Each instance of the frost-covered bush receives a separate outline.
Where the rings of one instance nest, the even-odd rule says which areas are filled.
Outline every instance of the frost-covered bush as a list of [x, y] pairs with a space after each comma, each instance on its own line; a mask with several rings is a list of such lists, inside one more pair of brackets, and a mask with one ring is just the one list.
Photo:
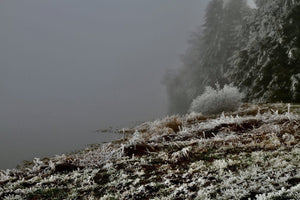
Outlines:
[[227, 112], [228, 111], [234, 111], [238, 109], [241, 103], [242, 97], [243, 99], [243, 94], [239, 92], [238, 88], [230, 85], [225, 85], [223, 89], [221, 89], [217, 84], [217, 88], [215, 89], [211, 87], [206, 87], [205, 92], [201, 95], [194, 99], [191, 105], [190, 110], [192, 112], [200, 112], [207, 115], [212, 114], [218, 114], [223, 112], [223, 111]]

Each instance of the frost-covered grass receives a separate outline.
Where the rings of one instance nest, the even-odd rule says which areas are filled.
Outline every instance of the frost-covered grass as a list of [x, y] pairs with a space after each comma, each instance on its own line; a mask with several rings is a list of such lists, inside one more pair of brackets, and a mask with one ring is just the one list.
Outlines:
[[184, 116], [173, 116], [152, 122], [148, 122], [134, 128], [123, 130], [127, 137], [101, 146], [96, 146], [71, 155], [62, 155], [46, 159], [36, 159], [20, 168], [0, 171], [0, 199], [162, 199], [261, 199], [300, 199], [300, 117], [297, 113], [300, 108], [296, 105], [277, 104], [267, 105], [253, 105], [243, 104], [237, 112], [218, 115], [205, 116], [195, 113]]

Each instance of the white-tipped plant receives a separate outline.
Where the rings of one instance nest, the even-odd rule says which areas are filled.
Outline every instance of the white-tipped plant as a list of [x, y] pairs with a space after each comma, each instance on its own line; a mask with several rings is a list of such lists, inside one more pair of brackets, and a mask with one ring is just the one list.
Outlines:
[[190, 146], [188, 147], [186, 147], [182, 149], [181, 150], [176, 152], [172, 154], [172, 160], [176, 161], [177, 162], [183, 159], [187, 159], [189, 158], [192, 151], [192, 147]]
[[238, 88], [230, 85], [225, 85], [222, 90], [219, 85], [216, 85], [216, 89], [215, 89], [211, 87], [206, 87], [206, 89], [204, 93], [193, 100], [193, 101], [190, 108], [190, 112], [196, 112], [201, 113], [206, 115], [215, 114], [219, 114], [223, 112], [236, 111], [239, 107], [242, 101], [243, 95], [241, 92], [239, 92]]

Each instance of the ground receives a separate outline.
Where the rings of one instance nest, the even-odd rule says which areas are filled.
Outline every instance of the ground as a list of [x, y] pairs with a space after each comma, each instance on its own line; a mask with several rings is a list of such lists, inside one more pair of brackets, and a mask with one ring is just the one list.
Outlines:
[[275, 200], [286, 199], [300, 199], [300, 106], [287, 104], [275, 104], [257, 105], [243, 104], [237, 112], [229, 113], [223, 113], [219, 115], [204, 116], [198, 113], [193, 113], [183, 116], [173, 116], [151, 122], [144, 123], [136, 127], [119, 131], [125, 136], [120, 140], [102, 145], [96, 145], [82, 151], [68, 155], [62, 155], [51, 158], [39, 159], [29, 162], [18, 168], [0, 171], [0, 199], [113, 199], [245, 199], [271, 199]]

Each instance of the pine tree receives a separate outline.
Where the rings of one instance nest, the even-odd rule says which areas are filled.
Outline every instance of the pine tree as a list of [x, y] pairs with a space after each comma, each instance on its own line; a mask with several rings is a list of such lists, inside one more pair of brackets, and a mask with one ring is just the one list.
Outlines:
[[221, 83], [221, 77], [222, 77], [220, 68], [223, 63], [223, 48], [224, 36], [223, 38], [224, 30], [224, 25], [223, 27], [224, 19], [224, 11], [223, 6], [224, 2], [221, 0], [213, 0], [209, 5], [207, 9], [205, 20], [203, 36], [202, 41], [203, 39], [203, 49], [206, 49], [201, 56], [201, 63], [200, 70], [201, 70], [199, 74], [203, 74], [205, 78], [197, 79], [196, 83], [199, 88], [199, 93], [201, 94], [206, 86], [214, 86], [219, 80]]
[[244, 32], [248, 32], [249, 35], [247, 44], [234, 56], [231, 59], [232, 68], [228, 71], [229, 77], [234, 83], [245, 91], [247, 101], [268, 102], [299, 102], [299, 91], [300, 61], [300, 10], [300, 0], [291, 1], [289, 0], [258, 0], [257, 3], [259, 8], [244, 28]]
[[250, 12], [245, 0], [227, 0], [225, 4], [223, 0], [212, 0], [206, 9], [205, 22], [200, 31], [193, 34], [193, 38], [190, 42], [190, 47], [184, 55], [182, 60], [183, 66], [178, 72], [168, 77], [166, 82], [169, 101], [169, 107], [170, 113], [186, 113], [193, 99], [202, 94], [207, 86], [213, 87], [218, 83], [222, 88], [228, 81], [225, 75], [229, 65], [228, 59], [239, 46], [239, 41], [240, 39], [238, 34], [244, 22], [244, 16]]
[[[250, 12], [245, 0], [230, 0], [224, 5], [223, 0], [212, 0], [206, 11], [205, 22], [203, 29], [202, 37], [198, 37], [199, 42], [194, 42], [193, 48], [185, 56], [185, 66], [191, 75], [189, 80], [192, 93], [190, 96], [190, 103], [192, 100], [203, 92], [206, 86], [210, 86], [214, 87], [217, 82], [221, 86], [225, 85], [228, 81], [224, 75], [227, 70], [229, 64], [228, 59], [239, 46], [239, 36], [238, 34], [244, 22], [244, 16]], [[201, 48], [198, 47], [200, 44]], [[190, 62], [192, 60], [195, 62]]]

